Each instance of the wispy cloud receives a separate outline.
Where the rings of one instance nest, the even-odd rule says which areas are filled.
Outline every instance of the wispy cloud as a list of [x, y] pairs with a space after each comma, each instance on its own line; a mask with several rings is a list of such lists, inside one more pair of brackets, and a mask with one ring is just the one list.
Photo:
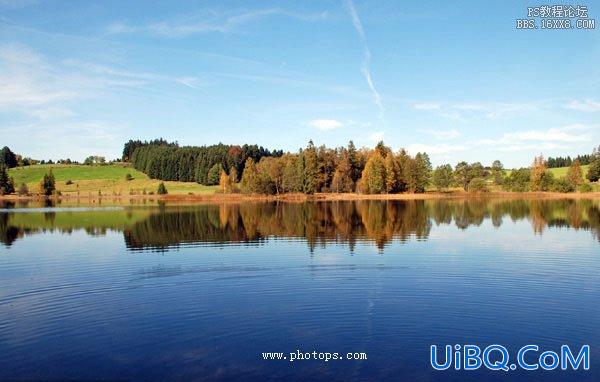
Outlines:
[[440, 104], [435, 102], [427, 102], [425, 103], [417, 103], [413, 105], [413, 108], [416, 110], [437, 110], [440, 108]]
[[344, 125], [343, 123], [337, 120], [331, 119], [316, 119], [311, 121], [310, 122], [309, 120], [308, 125], [324, 131], [331, 130], [343, 127]]
[[458, 137], [461, 133], [459, 131], [455, 129], [445, 130], [431, 130], [428, 129], [424, 130], [420, 130], [420, 131], [433, 136], [437, 139], [450, 139]]
[[108, 34], [138, 33], [136, 32], [148, 33], [159, 36], [175, 38], [180, 37], [185, 37], [193, 34], [217, 32], [218, 33], [227, 33], [236, 31], [239, 26], [255, 21], [269, 17], [276, 16], [281, 16], [293, 19], [305, 21], [318, 21], [327, 18], [327, 12], [305, 14], [286, 10], [279, 8], [269, 8], [242, 12], [226, 15], [216, 12], [207, 13], [199, 17], [187, 17], [183, 19], [157, 22], [144, 25], [131, 25], [121, 21], [115, 22], [109, 25], [106, 29]]
[[[122, 133], [127, 130], [128, 126], [102, 121], [80, 121], [62, 122], [34, 121], [24, 124], [4, 126], [0, 126], [0, 134], [10, 134], [12, 143], [11, 147], [18, 151], [39, 159], [45, 159], [49, 158], [60, 159], [58, 156], [70, 157], [71, 159], [82, 160], [90, 154], [113, 155], [118, 155], [118, 148], [125, 138]], [[28, 134], [23, 134], [24, 130]]]
[[587, 99], [582, 101], [574, 100], [565, 105], [565, 108], [575, 110], [586, 112], [596, 112], [600, 111], [600, 102], [595, 101], [590, 99]]
[[369, 136], [369, 140], [374, 143], [377, 143], [384, 140], [384, 135], [386, 134], [382, 131], [373, 131]]
[[409, 153], [414, 154], [421, 152], [425, 152], [429, 154], [446, 154], [448, 153], [465, 151], [466, 147], [463, 145], [434, 144], [422, 144], [416, 143], [408, 146], [406, 149]]
[[473, 143], [474, 147], [488, 146], [500, 151], [508, 151], [510, 152], [519, 151], [567, 149], [571, 147], [584, 145], [592, 140], [592, 134], [589, 132], [598, 127], [581, 124], [572, 124], [557, 128], [552, 128], [545, 130], [532, 130], [512, 132], [505, 133], [501, 136], [494, 139], [485, 139], [479, 140]]
[[346, 8], [351, 18], [354, 27], [360, 39], [363, 49], [363, 61], [361, 69], [361, 72], [365, 78], [372, 95], [373, 103], [378, 107], [378, 117], [381, 122], [385, 124], [385, 109], [383, 105], [381, 96], [374, 84], [371, 72], [371, 53], [368, 45], [363, 27], [357, 12], [352, 0], [346, 0]]
[[477, 118], [482, 118], [492, 120], [506, 119], [511, 118], [536, 111], [540, 108], [540, 104], [533, 102], [473, 102], [451, 103], [429, 102], [420, 102], [412, 105], [413, 109], [421, 111], [434, 113], [446, 119], [454, 121]]
[[70, 105], [75, 101], [98, 97], [100, 92], [126, 88], [139, 88], [148, 86], [154, 83], [164, 82], [196, 89], [204, 84], [198, 77], [174, 77], [150, 72], [126, 70], [103, 65], [73, 60], [52, 62], [42, 55], [23, 45], [17, 44], [0, 45], [0, 111], [13, 110], [40, 119], [64, 118], [76, 115]]

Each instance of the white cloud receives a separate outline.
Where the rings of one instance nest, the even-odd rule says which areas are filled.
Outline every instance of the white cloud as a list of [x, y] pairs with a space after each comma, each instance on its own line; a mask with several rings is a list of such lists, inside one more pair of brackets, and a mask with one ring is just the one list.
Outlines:
[[579, 146], [592, 140], [592, 136], [588, 131], [594, 128], [593, 126], [578, 124], [572, 124], [559, 128], [551, 128], [547, 130], [532, 130], [504, 133], [502, 136], [495, 139], [484, 139], [474, 142], [474, 146], [493, 146], [494, 150], [511, 152], [520, 151], [532, 151], [539, 152], [543, 150], [549, 150], [568, 149], [574, 146]]
[[531, 130], [520, 132], [505, 133], [501, 140], [510, 142], [521, 141], [558, 142], [578, 142], [591, 140], [591, 136], [587, 133], [583, 134], [576, 134], [569, 132], [573, 130], [570, 126], [566, 128], [552, 128], [545, 131], [539, 130]]
[[383, 141], [385, 133], [382, 131], [374, 131], [376, 132], [372, 132], [369, 136], [369, 140], [370, 140], [373, 142], [377, 143], [381, 141]]
[[458, 130], [454, 129], [449, 129], [451, 130], [420, 130], [423, 132], [429, 134], [433, 136], [437, 139], [451, 139], [460, 136], [460, 132]]
[[451, 103], [427, 102], [415, 103], [412, 107], [417, 110], [433, 112], [444, 118], [454, 121], [473, 118], [483, 118], [493, 120], [510, 118], [535, 111], [539, 108], [539, 104], [533, 103], [499, 102], [473, 102]]
[[331, 119], [316, 119], [309, 122], [308, 125], [319, 129], [324, 131], [336, 129], [344, 126], [345, 125], [341, 122], [337, 120]]
[[588, 99], [587, 99], [583, 101], [574, 100], [565, 105], [565, 108], [575, 110], [586, 112], [596, 112], [600, 111], [600, 102], [595, 101]]
[[440, 105], [439, 103], [435, 103], [431, 102], [429, 103], [418, 103], [413, 105], [413, 108], [417, 110], [422, 110], [427, 111], [432, 110], [436, 110], [440, 109]]
[[150, 24], [134, 26], [121, 21], [109, 24], [106, 29], [107, 33], [112, 34], [118, 34], [144, 32], [159, 36], [175, 38], [180, 37], [185, 37], [193, 34], [217, 32], [218, 33], [228, 33], [236, 30], [237, 27], [250, 22], [272, 16], [280, 16], [303, 21], [318, 21], [327, 18], [326, 12], [308, 14], [293, 12], [278, 8], [271, 8], [269, 9], [261, 9], [252, 11], [226, 15], [213, 12], [208, 13], [195, 17], [187, 17], [177, 20], [155, 22]]
[[460, 145], [436, 144], [432, 145], [428, 144], [420, 144], [416, 143], [410, 145], [406, 148], [409, 153], [414, 154], [418, 152], [425, 152], [429, 154], [443, 154], [455, 152], [465, 151], [467, 147]]
[[68, 108], [64, 107], [42, 107], [44, 108], [39, 108], [31, 110], [29, 114], [41, 120], [45, 120], [63, 118], [71, 117], [77, 114]]
[[0, 135], [11, 135], [11, 146], [15, 151], [20, 152], [37, 159], [60, 159], [67, 156], [72, 159], [83, 160], [86, 156], [95, 153], [117, 157], [119, 153], [119, 148], [125, 138], [122, 134], [127, 130], [128, 126], [102, 121], [83, 121], [59, 122], [38, 121], [21, 125], [0, 126]]

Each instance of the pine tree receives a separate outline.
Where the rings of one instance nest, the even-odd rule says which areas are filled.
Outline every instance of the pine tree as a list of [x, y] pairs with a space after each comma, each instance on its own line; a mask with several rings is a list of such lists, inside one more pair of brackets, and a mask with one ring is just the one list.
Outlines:
[[53, 174], [52, 170], [50, 170], [49, 173], [45, 174], [43, 178], [40, 183], [40, 194], [47, 196], [48, 196], [52, 195], [55, 191], [56, 187], [55, 186], [55, 178]]
[[8, 166], [0, 163], [0, 195], [5, 195], [10, 194], [15, 192], [14, 182], [13, 178], [8, 175]]
[[160, 195], [164, 195], [168, 194], [168, 191], [164, 183], [165, 182], [160, 182], [157, 189], [157, 194]]
[[302, 166], [303, 168], [303, 184], [302, 191], [306, 194], [313, 194], [319, 190], [317, 190], [318, 180], [318, 161], [316, 149], [313, 143], [311, 139], [306, 149], [302, 152], [301, 156], [303, 160]]

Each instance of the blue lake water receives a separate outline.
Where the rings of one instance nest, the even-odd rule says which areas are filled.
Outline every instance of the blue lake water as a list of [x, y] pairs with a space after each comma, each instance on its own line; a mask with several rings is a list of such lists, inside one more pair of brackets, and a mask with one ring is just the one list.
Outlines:
[[[10, 205], [0, 213], [0, 380], [207, 380], [264, 381], [268, 380], [461, 381], [467, 380], [600, 381], [600, 201], [581, 200], [458, 200], [448, 201], [281, 203], [251, 203], [239, 205], [162, 206], [131, 206], [87, 209], [64, 206], [41, 209]], [[448, 344], [504, 345], [513, 353], [526, 344], [538, 344], [541, 350], [559, 351], [563, 343], [577, 350], [586, 343], [591, 347], [591, 370], [515, 371], [435, 371], [430, 365], [430, 346]], [[263, 360], [262, 352], [364, 352], [368, 360]]]

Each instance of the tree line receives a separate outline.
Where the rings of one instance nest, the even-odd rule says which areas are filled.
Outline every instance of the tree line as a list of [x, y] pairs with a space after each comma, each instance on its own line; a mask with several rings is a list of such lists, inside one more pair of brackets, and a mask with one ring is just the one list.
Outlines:
[[569, 156], [565, 157], [549, 157], [547, 160], [547, 167], [550, 168], [568, 167], [572, 165], [574, 161], [578, 161], [582, 165], [589, 165], [592, 159], [592, 155], [588, 154], [583, 155], [579, 155], [573, 159]]
[[[271, 151], [260, 146], [246, 144], [242, 146], [220, 144], [208, 146], [179, 146], [177, 142], [170, 143], [162, 139], [150, 141], [130, 141], [126, 143], [123, 152], [123, 161], [131, 162], [134, 168], [147, 174], [150, 178], [164, 180], [191, 182], [195, 182], [206, 185], [218, 185], [222, 167], [235, 174], [242, 174], [247, 157], [259, 162], [263, 157], [278, 157], [284, 154], [279, 150]], [[238, 182], [237, 175], [234, 180]]]

